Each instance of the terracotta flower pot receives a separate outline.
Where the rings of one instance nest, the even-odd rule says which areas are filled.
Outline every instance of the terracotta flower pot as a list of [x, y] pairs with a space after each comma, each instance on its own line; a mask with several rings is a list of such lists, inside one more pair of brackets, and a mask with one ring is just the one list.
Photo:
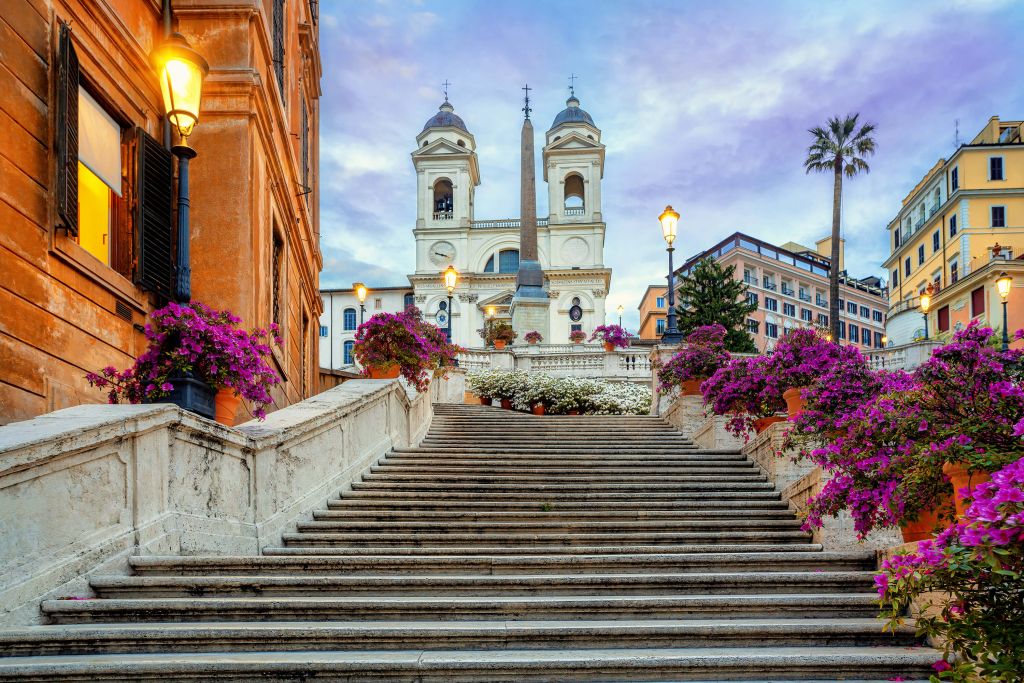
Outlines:
[[510, 410], [512, 409], [512, 403], [510, 399], [501, 398], [500, 404], [503, 409]]
[[578, 409], [575, 409], [567, 411], [566, 415], [574, 416], [578, 416], [580, 413]]
[[241, 396], [236, 393], [233, 389], [220, 389], [215, 396], [215, 418], [217, 422], [229, 426], [233, 426], [238, 408], [241, 402]]
[[397, 364], [384, 367], [370, 366], [368, 368], [370, 379], [395, 379], [399, 377], [400, 373], [400, 368]]
[[506, 345], [506, 341], [504, 340], [495, 340], [494, 342], [494, 346], [496, 350], [500, 350], [504, 349]]
[[531, 407], [531, 411], [533, 415], [537, 415], [541, 416], [545, 414], [545, 408], [544, 404], [535, 404]]
[[572, 343], [577, 344], [577, 345], [582, 343], [583, 340], [581, 339], [578, 339], [574, 340], [570, 340]]
[[904, 542], [918, 541], [932, 538], [936, 531], [946, 527], [946, 522], [941, 517], [941, 511], [951, 509], [951, 493], [938, 497], [933, 504], [919, 513], [917, 520], [900, 523], [900, 529], [903, 536]]
[[481, 405], [491, 406], [492, 404], [492, 398], [490, 397], [481, 396], [480, 401]]
[[604, 343], [603, 341], [604, 350], [609, 353], [614, 351], [615, 347], [611, 342], [605, 341]]
[[681, 387], [682, 395], [701, 395], [700, 386], [705, 379], [699, 378], [697, 379], [687, 380], [683, 381]]
[[785, 418], [778, 416], [761, 417], [754, 421], [754, 430], [759, 434], [767, 429], [772, 424], [785, 421]]
[[802, 396], [803, 387], [787, 389], [783, 394], [783, 398], [786, 402], [788, 415], [791, 418], [795, 417], [802, 413], [805, 407], [805, 401]]
[[967, 497], [961, 493], [962, 489], [973, 487], [990, 480], [990, 472], [973, 472], [969, 473], [967, 468], [961, 463], [945, 463], [943, 467], [943, 473], [950, 479], [953, 489], [956, 513], [958, 517], [962, 517], [968, 506]]
[[527, 340], [529, 345], [534, 345], [538, 343], [537, 340]]

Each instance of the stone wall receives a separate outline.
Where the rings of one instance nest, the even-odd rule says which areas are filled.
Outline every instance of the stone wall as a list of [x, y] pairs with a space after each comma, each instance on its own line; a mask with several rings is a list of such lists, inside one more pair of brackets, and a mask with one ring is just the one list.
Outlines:
[[229, 428], [168, 405], [81, 405], [0, 428], [0, 624], [37, 622], [40, 598], [87, 594], [86, 576], [93, 572], [126, 573], [128, 556], [139, 554], [257, 554], [265, 547], [281, 543], [281, 533], [329, 497], [346, 488], [391, 448], [415, 445], [425, 434], [432, 416], [432, 402], [462, 402], [464, 375], [458, 371], [432, 382], [429, 391], [419, 395], [398, 381], [354, 380], [269, 415], [266, 420]]

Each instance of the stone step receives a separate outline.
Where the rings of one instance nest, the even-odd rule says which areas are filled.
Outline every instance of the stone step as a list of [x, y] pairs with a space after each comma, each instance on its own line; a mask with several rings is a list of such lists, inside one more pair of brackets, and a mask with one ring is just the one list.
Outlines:
[[650, 474], [590, 472], [561, 473], [539, 470], [514, 470], [510, 473], [466, 472], [408, 472], [390, 469], [383, 471], [369, 471], [362, 476], [363, 482], [411, 483], [454, 484], [493, 484], [502, 483], [527, 485], [539, 482], [554, 483], [593, 484], [618, 483], [625, 484], [705, 482], [710, 485], [746, 482], [766, 482], [766, 476], [758, 470], [749, 470], [738, 473], [720, 472], [709, 474], [666, 472]]
[[[502, 433], [500, 439], [480, 434], [446, 435], [428, 432], [420, 445], [434, 444], [447, 447], [454, 445], [467, 444], [472, 445], [479, 444], [484, 445], [498, 443], [513, 445], [545, 445], [551, 442], [547, 435], [533, 434], [523, 434], [519, 435]], [[694, 445], [690, 439], [680, 436], [652, 436], [648, 438], [634, 438], [630, 442], [639, 445], [690, 446]], [[621, 445], [623, 441], [623, 434], [607, 435], [608, 436], [592, 435], [582, 438], [572, 437], [571, 442], [575, 445], [598, 446], [612, 446]]]
[[871, 590], [874, 572], [773, 572], [754, 571], [710, 574], [676, 573], [648, 574], [643, 573], [510, 575], [498, 576], [460, 575], [342, 576], [254, 576], [216, 575], [179, 577], [169, 576], [98, 576], [90, 579], [90, 585], [98, 598], [131, 599], [206, 597], [236, 597], [369, 596], [374, 595], [435, 596], [584, 595], [592, 596], [678, 594], [730, 595], [865, 592]]
[[602, 648], [629, 647], [759, 647], [912, 646], [917, 643], [912, 626], [904, 627], [891, 634], [880, 631], [877, 619], [863, 618], [833, 619], [808, 619], [662, 620], [562, 621], [358, 622], [344, 621], [319, 624], [284, 622], [223, 622], [80, 625], [45, 626], [22, 631], [0, 631], [0, 657], [14, 657], [55, 655], [190, 652], [262, 652], [272, 642], [276, 651], [352, 651], [365, 649], [369, 643], [377, 650], [398, 650], [412, 647], [449, 650], [463, 648], [502, 650], [524, 648], [549, 650], [570, 647], [591, 647], [598, 642]]
[[489, 555], [495, 556], [524, 555], [563, 555], [567, 556], [590, 555], [627, 555], [633, 557], [645, 554], [674, 554], [705, 553], [804, 552], [821, 551], [822, 545], [809, 542], [785, 542], [765, 543], [749, 543], [688, 544], [616, 545], [549, 545], [536, 547], [480, 544], [457, 546], [444, 545], [428, 546], [413, 545], [401, 546], [321, 546], [265, 547], [262, 552], [266, 555], [356, 555], [369, 556], [392, 555], [424, 555], [468, 556]]
[[[671, 446], [653, 445], [647, 446], [636, 444], [597, 447], [553, 445], [549, 446], [507, 446], [503, 443], [481, 444], [452, 447], [418, 447], [415, 452], [432, 456], [458, 457], [463, 455], [480, 454], [493, 456], [501, 456], [518, 454], [553, 458], [558, 457], [584, 456], [591, 457], [633, 455], [645, 456], [660, 455], [679, 456], [680, 454], [695, 453], [700, 450], [695, 446]], [[407, 452], [397, 448], [394, 452]]]
[[721, 618], [824, 618], [873, 617], [877, 615], [877, 595], [872, 592], [859, 592], [763, 595], [690, 595], [684, 594], [575, 596], [473, 596], [271, 597], [210, 597], [82, 600], [44, 600], [41, 609], [50, 623], [124, 623], [170, 621], [331, 621], [343, 616], [347, 620], [435, 620], [441, 613], [450, 621], [470, 619], [553, 619]]
[[672, 494], [684, 492], [702, 492], [705, 497], [716, 496], [724, 492], [774, 492], [774, 485], [766, 481], [735, 482], [707, 481], [660, 482], [656, 481], [624, 482], [579, 482], [543, 483], [543, 479], [530, 481], [486, 482], [460, 481], [441, 482], [437, 481], [412, 481], [406, 482], [383, 479], [358, 482], [352, 482], [353, 491], [398, 491], [435, 492], [446, 494], [462, 492], [480, 496], [495, 493], [505, 494], [509, 493], [530, 494], [556, 493], [568, 497], [572, 494], [591, 496], [602, 494], [643, 493], [643, 495]]
[[785, 509], [747, 510], [733, 510], [720, 508], [683, 510], [611, 510], [597, 511], [588, 509], [568, 510], [545, 510], [537, 509], [514, 511], [458, 511], [441, 508], [434, 510], [382, 509], [363, 509], [350, 506], [344, 509], [315, 510], [312, 514], [314, 520], [335, 521], [345, 520], [370, 522], [429, 521], [438, 524], [446, 524], [470, 522], [528, 522], [565, 520], [571, 522], [610, 521], [647, 521], [663, 523], [681, 520], [707, 520], [711, 521], [728, 520], [746, 521], [763, 520], [782, 520], [798, 524], [791, 512]]
[[578, 465], [592, 462], [611, 465], [622, 463], [628, 465], [659, 466], [663, 464], [679, 464], [683, 465], [700, 464], [711, 466], [721, 463], [743, 464], [752, 462], [740, 453], [717, 452], [709, 453], [706, 449], [677, 454], [609, 454], [598, 457], [586, 454], [560, 456], [556, 458], [546, 456], [542, 451], [534, 454], [487, 453], [483, 452], [478, 453], [442, 454], [411, 449], [396, 449], [384, 458], [389, 461], [399, 459], [420, 462], [479, 462], [484, 461], [491, 462], [498, 461], [508, 465], [532, 462]]
[[409, 490], [384, 488], [374, 484], [362, 482], [353, 482], [353, 489], [342, 493], [342, 500], [363, 498], [441, 501], [475, 501], [485, 503], [512, 501], [527, 501], [539, 507], [549, 502], [555, 507], [575, 501], [591, 501], [598, 505], [604, 502], [626, 502], [638, 505], [642, 502], [673, 503], [691, 500], [722, 501], [781, 501], [778, 492], [765, 485], [754, 489], [722, 490], [717, 487], [712, 491], [706, 486], [697, 486], [686, 490], [656, 491], [640, 489], [617, 488], [594, 491], [586, 487], [570, 490], [558, 486], [542, 489], [538, 487], [522, 488], [480, 490], [413, 489]]
[[622, 478], [640, 476], [720, 476], [728, 478], [739, 476], [763, 476], [760, 469], [753, 465], [736, 464], [726, 467], [709, 467], [698, 465], [667, 467], [567, 467], [554, 462], [546, 467], [526, 466], [492, 466], [475, 464], [434, 466], [426, 465], [385, 462], [383, 464], [371, 466], [370, 473], [381, 476], [426, 476], [435, 475], [480, 476], [536, 476], [541, 477], [588, 476]]
[[847, 552], [827, 552], [814, 545], [809, 553], [792, 546], [776, 546], [774, 550], [715, 552], [716, 548], [704, 548], [701, 552], [685, 553], [578, 554], [434, 555], [371, 555], [346, 553], [341, 555], [187, 556], [134, 556], [128, 559], [136, 575], [198, 576], [207, 574], [258, 575], [363, 574], [379, 575], [386, 574], [497, 575], [549, 573], [698, 573], [762, 571], [771, 572], [874, 571], [876, 554], [869, 551]]
[[456, 459], [450, 458], [409, 457], [405, 455], [389, 455], [380, 459], [376, 467], [410, 468], [414, 470], [435, 471], [446, 469], [486, 468], [490, 471], [530, 469], [585, 471], [603, 472], [607, 471], [630, 470], [645, 472], [662, 472], [675, 469], [688, 472], [729, 470], [742, 471], [755, 469], [757, 464], [741, 458], [731, 459], [646, 459], [576, 458], [569, 460], [536, 457], [528, 458], [464, 457]]
[[116, 657], [79, 655], [32, 658], [14, 657], [0, 660], [0, 678], [7, 680], [60, 681], [122, 681], [211, 680], [248, 683], [254, 680], [297, 681], [335, 681], [368, 679], [428, 682], [503, 681], [689, 681], [732, 680], [785, 682], [790, 681], [835, 681], [836, 672], [849, 672], [846, 683], [916, 678], [927, 681], [937, 654], [932, 650], [902, 646], [793, 648], [789, 647], [625, 648], [534, 650], [409, 650], [338, 652], [251, 652], [226, 656], [220, 653], [137, 654]]
[[516, 533], [614, 533], [619, 534], [657, 532], [709, 531], [754, 530], [800, 530], [801, 522], [791, 517], [787, 519], [672, 520], [668, 519], [640, 520], [579, 520], [569, 519], [553, 520], [482, 521], [464, 520], [398, 520], [376, 521], [356, 520], [338, 517], [296, 523], [297, 532], [333, 532], [360, 533], [367, 532], [421, 534], [447, 534], [456, 533], [489, 534]]
[[281, 534], [285, 546], [332, 547], [361, 546], [385, 547], [396, 546], [435, 546], [485, 544], [503, 545], [507, 547], [529, 547], [611, 545], [628, 547], [632, 545], [697, 544], [786, 543], [806, 543], [811, 535], [799, 530], [731, 530], [723, 531], [608, 532], [532, 533], [494, 532], [467, 533], [463, 532], [441, 533], [385, 533], [368, 530], [363, 533], [300, 532]]
[[760, 494], [743, 497], [737, 494], [721, 499], [708, 499], [704, 496], [681, 494], [677, 497], [633, 500], [625, 499], [554, 500], [549, 498], [550, 502], [538, 502], [534, 496], [528, 499], [502, 499], [492, 498], [481, 500], [474, 498], [457, 496], [443, 500], [424, 496], [415, 496], [404, 497], [386, 492], [377, 497], [366, 491], [354, 492], [344, 492], [344, 498], [330, 499], [327, 504], [329, 509], [348, 510], [356, 509], [371, 510], [449, 510], [454, 512], [505, 511], [520, 511], [524, 512], [541, 511], [550, 512], [554, 511], [633, 512], [640, 514], [657, 511], [708, 511], [731, 510], [741, 514], [764, 510], [785, 511], [787, 515], [792, 515], [786, 502], [780, 500], [778, 496]]

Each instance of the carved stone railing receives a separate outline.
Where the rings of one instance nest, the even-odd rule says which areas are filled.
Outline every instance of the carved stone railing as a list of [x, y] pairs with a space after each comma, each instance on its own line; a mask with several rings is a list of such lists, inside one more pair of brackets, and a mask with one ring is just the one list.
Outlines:
[[459, 366], [467, 371], [488, 369], [517, 370], [543, 373], [558, 377], [579, 377], [647, 383], [651, 381], [652, 369], [649, 349], [639, 347], [622, 349], [606, 352], [600, 344], [516, 344], [499, 351], [491, 349], [468, 349], [459, 355]]
[[[510, 218], [508, 219], [484, 220], [475, 220], [471, 222], [471, 227], [475, 229], [496, 228], [521, 228], [521, 220], [517, 218]], [[545, 218], [538, 218], [536, 222], [539, 227], [547, 226], [549, 219]]]
[[922, 341], [870, 351], [866, 355], [871, 368], [877, 370], [893, 370], [897, 369], [911, 371], [929, 359], [933, 350], [942, 345], [942, 342], [935, 340]]
[[566, 207], [564, 210], [564, 214], [567, 216], [580, 216], [584, 215], [585, 211], [585, 207]]

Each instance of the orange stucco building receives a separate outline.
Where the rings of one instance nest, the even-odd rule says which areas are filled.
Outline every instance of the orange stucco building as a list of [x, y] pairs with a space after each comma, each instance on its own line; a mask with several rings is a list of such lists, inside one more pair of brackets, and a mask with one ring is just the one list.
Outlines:
[[638, 334], [641, 340], [659, 340], [664, 333], [667, 319], [667, 285], [649, 285], [641, 299], [638, 307], [640, 323]]
[[[164, 8], [155, 0], [4, 0], [0, 5], [0, 203], [0, 425], [79, 403], [105, 400], [102, 392], [89, 387], [83, 375], [106, 366], [127, 367], [146, 345], [140, 331], [148, 313], [167, 300], [169, 274], [174, 272], [175, 163], [165, 146], [161, 88], [151, 55], [166, 36]], [[284, 382], [273, 397], [278, 408], [316, 392], [315, 322], [320, 313], [317, 188], [320, 70], [315, 3], [256, 0], [223, 3], [212, 0], [172, 0], [168, 24], [210, 63], [198, 124], [188, 142], [199, 154], [190, 164], [192, 299], [237, 313], [248, 327], [280, 323], [285, 343], [273, 353]], [[237, 421], [249, 419], [243, 408]]]

